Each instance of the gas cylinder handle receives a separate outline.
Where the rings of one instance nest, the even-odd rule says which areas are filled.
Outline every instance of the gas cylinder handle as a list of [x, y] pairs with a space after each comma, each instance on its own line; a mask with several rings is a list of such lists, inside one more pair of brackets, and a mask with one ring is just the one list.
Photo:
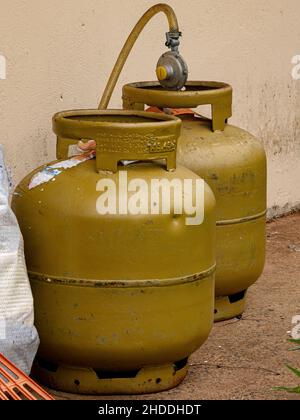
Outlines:
[[126, 84], [123, 88], [123, 108], [127, 109], [144, 110], [144, 105], [155, 106], [161, 108], [195, 108], [202, 105], [210, 104], [212, 108], [212, 131], [224, 130], [227, 120], [232, 116], [232, 87], [228, 84], [222, 82], [208, 81], [191, 81], [186, 83], [184, 91], [175, 91], [163, 90], [157, 82], [146, 82]]
[[67, 159], [69, 146], [76, 144], [81, 140], [94, 140], [96, 144], [96, 168], [98, 172], [103, 171], [118, 172], [118, 162], [125, 160], [140, 161], [166, 160], [167, 171], [176, 170], [176, 162], [177, 140], [180, 134], [181, 126], [181, 120], [175, 117], [160, 114], [137, 111], [107, 110], [76, 110], [56, 113], [53, 118], [53, 129], [57, 137], [57, 159]]

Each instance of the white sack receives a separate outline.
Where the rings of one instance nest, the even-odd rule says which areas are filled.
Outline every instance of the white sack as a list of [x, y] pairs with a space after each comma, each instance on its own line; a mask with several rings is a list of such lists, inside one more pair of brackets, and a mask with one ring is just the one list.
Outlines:
[[23, 248], [23, 239], [16, 218], [9, 205], [9, 191], [10, 187], [8, 178], [4, 163], [2, 146], [0, 144], [0, 351], [11, 361], [26, 373], [29, 374], [39, 343], [38, 334], [33, 324], [34, 320], [33, 311], [33, 300], [26, 269]]

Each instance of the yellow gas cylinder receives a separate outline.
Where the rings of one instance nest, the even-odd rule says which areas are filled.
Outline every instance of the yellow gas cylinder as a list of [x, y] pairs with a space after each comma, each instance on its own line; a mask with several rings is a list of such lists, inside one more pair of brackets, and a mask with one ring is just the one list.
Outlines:
[[[232, 115], [232, 88], [227, 84], [219, 82], [191, 82], [186, 83], [184, 90], [176, 91], [165, 90], [158, 82], [132, 83], [123, 87], [123, 104], [126, 109], [144, 109], [144, 105], [155, 106], [160, 111], [180, 116], [183, 124], [178, 146], [178, 162], [187, 167], [206, 180], [215, 194], [217, 205], [217, 258], [215, 320], [218, 321], [241, 315], [244, 311], [246, 291], [260, 276], [264, 267], [265, 255], [266, 178], [266, 157], [264, 149], [260, 142], [246, 131], [227, 123], [228, 118]], [[211, 119], [204, 118], [188, 109], [210, 103], [212, 111]]]
[[[176, 117], [135, 111], [104, 111], [87, 110], [60, 112], [53, 117], [53, 125], [57, 138], [57, 161], [40, 167], [25, 177], [16, 189], [12, 204], [24, 237], [26, 258], [35, 304], [35, 320], [41, 343], [33, 372], [40, 381], [53, 388], [69, 392], [95, 394], [126, 394], [156, 392], [174, 387], [184, 379], [188, 366], [188, 357], [206, 340], [213, 323], [215, 252], [215, 198], [209, 186], [195, 174], [182, 166], [176, 167], [176, 149], [181, 123]], [[153, 181], [179, 188], [186, 182], [202, 185], [202, 223], [186, 223], [192, 213], [183, 208], [182, 212], [174, 210], [171, 200], [169, 212], [160, 210], [168, 191], [159, 187], [153, 201]], [[95, 142], [96, 150], [68, 159], [68, 150], [81, 140], [86, 145]], [[198, 189], [193, 188], [179, 193], [195, 201]]]

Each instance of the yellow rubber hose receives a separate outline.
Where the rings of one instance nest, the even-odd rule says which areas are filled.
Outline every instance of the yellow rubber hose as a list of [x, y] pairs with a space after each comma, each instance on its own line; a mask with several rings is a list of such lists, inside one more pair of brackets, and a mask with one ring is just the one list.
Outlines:
[[179, 32], [178, 23], [177, 18], [174, 11], [170, 6], [166, 4], [161, 3], [153, 6], [142, 16], [135, 26], [131, 32], [124, 45], [119, 55], [108, 81], [104, 91], [98, 109], [105, 109], [107, 108], [112, 95], [114, 89], [130, 52], [143, 29], [152, 17], [158, 13], [163, 12], [167, 16], [170, 32]]

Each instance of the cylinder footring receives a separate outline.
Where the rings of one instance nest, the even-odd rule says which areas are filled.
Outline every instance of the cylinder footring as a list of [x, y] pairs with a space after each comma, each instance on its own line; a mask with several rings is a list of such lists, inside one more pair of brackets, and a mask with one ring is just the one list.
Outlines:
[[60, 391], [77, 394], [97, 395], [128, 394], [141, 394], [159, 392], [170, 389], [180, 384], [186, 376], [188, 369], [188, 358], [172, 363], [160, 366], [148, 366], [134, 371], [124, 372], [109, 372], [97, 369], [75, 367], [60, 365], [37, 358], [34, 363], [32, 374], [38, 381], [50, 388]]
[[242, 315], [245, 309], [246, 297], [247, 290], [243, 290], [235, 294], [227, 296], [217, 296], [215, 300], [215, 312], [214, 321], [217, 322], [227, 320]]

